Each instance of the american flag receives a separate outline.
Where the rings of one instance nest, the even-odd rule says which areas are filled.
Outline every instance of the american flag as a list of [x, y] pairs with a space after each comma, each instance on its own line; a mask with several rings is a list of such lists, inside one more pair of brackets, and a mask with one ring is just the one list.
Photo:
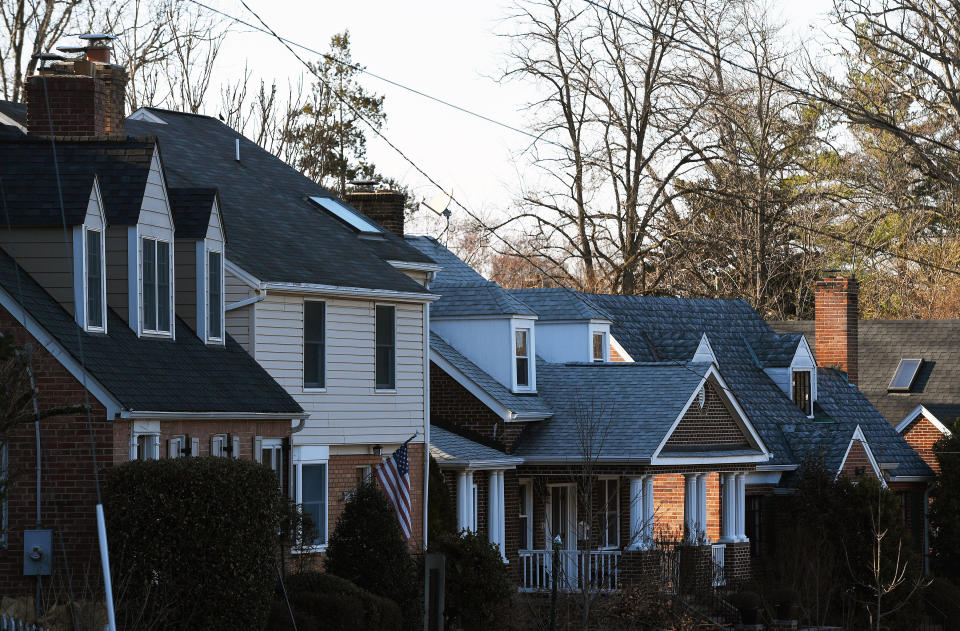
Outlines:
[[407, 442], [400, 447], [378, 468], [378, 479], [395, 509], [404, 537], [409, 539], [411, 535], [411, 510], [409, 469], [407, 449]]

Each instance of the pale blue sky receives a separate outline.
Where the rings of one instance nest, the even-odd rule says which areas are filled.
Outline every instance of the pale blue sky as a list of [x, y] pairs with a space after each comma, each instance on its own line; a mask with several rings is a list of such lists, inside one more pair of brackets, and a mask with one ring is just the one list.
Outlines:
[[[514, 126], [524, 127], [524, 116], [520, 106], [534, 94], [530, 86], [515, 82], [502, 85], [492, 80], [504, 66], [507, 42], [495, 34], [504, 30], [503, 22], [509, 15], [509, 4], [501, 1], [417, 0], [410, 2], [367, 0], [348, 2], [311, 2], [287, 0], [246, 0], [279, 34], [319, 50], [326, 50], [331, 35], [348, 27], [350, 31], [354, 58], [374, 72], [477, 111]], [[368, 77], [364, 84], [386, 97], [387, 124], [385, 134], [444, 187], [452, 187], [455, 195], [472, 210], [494, 215], [510, 204], [523, 174], [523, 164], [514, 157], [525, 145], [522, 136], [439, 105]], [[255, 78], [277, 76], [282, 84], [300, 73], [300, 64], [278, 42], [260, 33], [233, 33], [220, 54], [219, 77], [237, 76], [247, 60]], [[772, 0], [771, 7], [798, 38], [809, 39], [824, 22], [823, 16], [832, 6], [832, 0]], [[410, 185], [416, 193], [429, 199], [435, 190], [386, 144], [371, 138], [369, 155], [382, 171]], [[235, 16], [256, 22], [238, 0], [219, 0], [216, 5]], [[210, 95], [208, 113], [216, 114], [220, 95]]]

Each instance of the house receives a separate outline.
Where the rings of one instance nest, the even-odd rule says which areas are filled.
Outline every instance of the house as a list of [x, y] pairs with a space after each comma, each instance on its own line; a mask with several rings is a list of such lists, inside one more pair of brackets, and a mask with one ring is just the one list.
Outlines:
[[36, 382], [35, 404], [41, 413], [58, 408], [69, 411], [12, 430], [4, 438], [3, 547], [0, 551], [0, 594], [31, 593], [40, 587], [33, 576], [25, 576], [24, 532], [51, 529], [53, 548], [39, 551], [49, 559], [55, 576], [42, 584], [47, 589], [71, 571], [74, 579], [99, 570], [99, 549], [96, 530], [97, 478], [103, 469], [129, 460], [211, 455], [264, 461], [266, 445], [284, 443], [309, 415], [225, 329], [224, 265], [233, 246], [217, 189], [174, 187], [159, 140], [154, 136], [128, 137], [123, 114], [124, 69], [109, 63], [109, 53], [95, 40], [81, 58], [56, 62], [28, 80], [25, 106], [2, 104], [0, 112], [0, 206], [5, 225], [0, 232], [0, 333], [14, 338], [28, 356], [29, 377]]
[[[932, 451], [933, 443], [945, 434], [949, 435], [953, 426], [960, 418], [960, 320], [942, 319], [938, 320], [870, 320], [850, 321], [856, 331], [857, 355], [860, 368], [857, 383], [859, 389], [918, 452], [934, 471], [940, 470]], [[817, 340], [814, 321], [777, 321], [770, 324], [778, 332], [804, 334], [814, 348]]]
[[437, 299], [428, 286], [439, 265], [402, 239], [404, 196], [391, 191], [359, 190], [341, 200], [215, 118], [147, 108], [132, 113], [126, 124], [131, 133], [155, 136], [164, 153], [166, 174], [171, 186], [189, 189], [215, 189], [231, 245], [224, 260], [225, 330], [295, 399], [308, 415], [302, 428], [292, 434], [288, 451], [281, 443], [270, 442], [275, 465], [286, 473], [289, 492], [311, 517], [317, 527], [310, 550], [322, 551], [349, 494], [392, 452], [408, 441], [412, 517], [411, 550], [424, 548], [426, 477], [425, 446], [428, 434], [428, 329], [430, 303]]
[[[788, 491], [804, 461], [815, 458], [836, 475], [871, 475], [906, 495], [922, 495], [932, 471], [842, 373], [815, 356], [801, 334], [777, 335], [746, 302], [584, 294], [563, 288], [507, 291], [482, 277], [434, 239], [408, 236], [409, 241], [443, 266], [431, 287], [442, 296], [431, 313], [431, 452], [456, 500], [459, 527], [486, 533], [499, 546], [521, 590], [548, 589], [554, 576], [562, 576], [566, 586], [608, 589], [664, 571], [650, 561], [656, 549], [682, 541], [692, 546], [715, 586], [749, 577], [753, 560], [766, 552], [771, 493]], [[857, 295], [847, 290], [847, 279], [825, 279], [817, 285], [820, 314], [848, 308]], [[560, 572], [555, 570], [551, 550], [558, 535], [563, 548]], [[832, 366], [843, 353], [839, 348], [825, 359]]]

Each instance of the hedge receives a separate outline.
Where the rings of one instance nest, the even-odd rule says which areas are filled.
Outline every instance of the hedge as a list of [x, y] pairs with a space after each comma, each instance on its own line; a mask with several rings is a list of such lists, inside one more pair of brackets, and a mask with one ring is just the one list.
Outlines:
[[270, 610], [276, 579], [280, 509], [280, 494], [274, 472], [253, 461], [209, 457], [133, 461], [109, 469], [104, 477], [103, 497], [119, 619], [124, 623], [121, 628], [145, 628], [160, 621], [159, 628], [215, 631], [262, 627]]
[[[286, 591], [295, 617], [297, 631], [398, 631], [402, 628], [403, 618], [400, 608], [394, 601], [371, 593], [338, 576], [314, 571], [289, 576], [285, 580]], [[293, 627], [285, 599], [280, 599], [274, 603], [267, 626], [267, 631], [292, 631]]]

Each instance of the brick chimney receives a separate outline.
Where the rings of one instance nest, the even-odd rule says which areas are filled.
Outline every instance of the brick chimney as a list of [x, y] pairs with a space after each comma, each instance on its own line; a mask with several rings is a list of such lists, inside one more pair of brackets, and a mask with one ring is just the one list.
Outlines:
[[92, 40], [86, 47], [63, 49], [73, 52], [81, 52], [81, 56], [73, 59], [55, 61], [27, 80], [26, 93], [27, 117], [27, 131], [29, 135], [48, 136], [53, 135], [59, 137], [122, 137], [126, 136], [124, 108], [125, 89], [128, 78], [124, 68], [110, 63], [110, 48], [100, 40]]
[[815, 347], [818, 366], [838, 368], [846, 372], [849, 382], [855, 384], [858, 379], [858, 284], [854, 278], [842, 277], [824, 277], [815, 285]]
[[390, 231], [397, 235], [402, 237], [404, 233], [404, 218], [406, 195], [400, 192], [391, 190], [380, 190], [370, 191], [358, 190], [346, 193], [344, 198], [346, 202]]

